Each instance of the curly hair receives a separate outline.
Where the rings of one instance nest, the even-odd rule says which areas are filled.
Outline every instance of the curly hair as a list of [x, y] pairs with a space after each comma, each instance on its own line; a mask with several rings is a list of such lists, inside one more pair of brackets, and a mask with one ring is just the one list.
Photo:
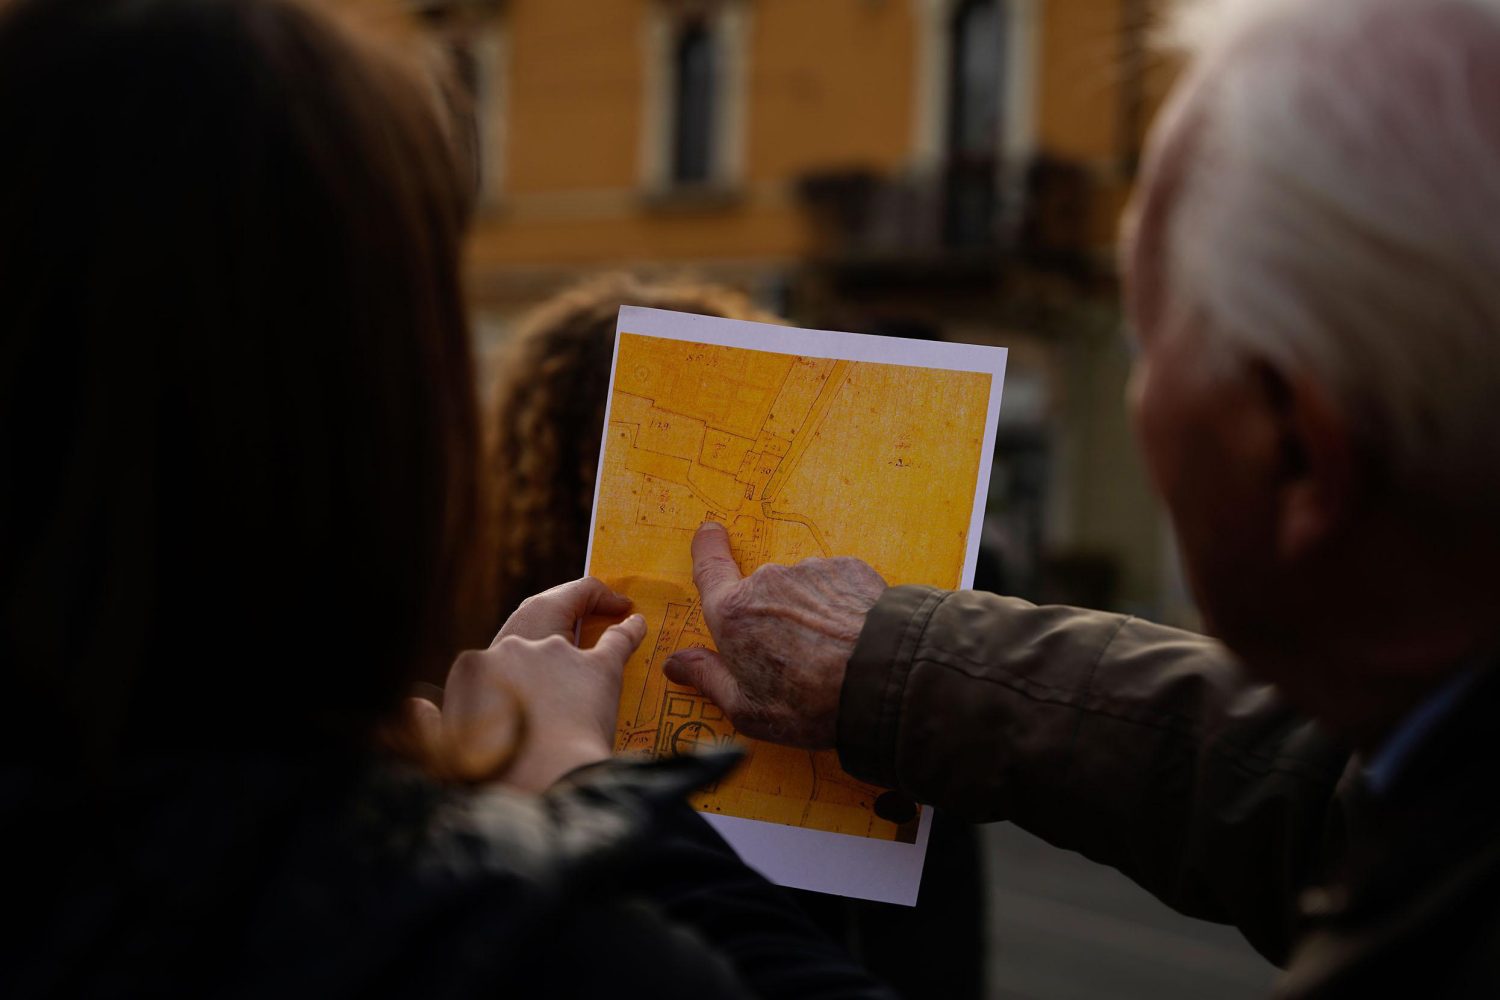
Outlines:
[[622, 305], [635, 305], [722, 317], [778, 323], [780, 318], [755, 308], [743, 294], [723, 286], [691, 282], [649, 283], [624, 274], [610, 274], [585, 282], [540, 305], [523, 323], [520, 331], [502, 352], [494, 370], [496, 380], [490, 419], [486, 474], [490, 480], [497, 625], [525, 598], [583, 573], [618, 311]]

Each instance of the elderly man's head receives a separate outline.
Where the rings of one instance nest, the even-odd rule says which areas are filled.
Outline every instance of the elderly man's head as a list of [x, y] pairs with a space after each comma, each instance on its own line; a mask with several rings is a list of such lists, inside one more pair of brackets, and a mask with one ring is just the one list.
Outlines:
[[1131, 319], [1141, 341], [1132, 406], [1151, 471], [1174, 517], [1193, 584], [1212, 628], [1293, 693], [1325, 701], [1328, 676], [1291, 653], [1340, 658], [1399, 687], [1483, 641], [1500, 608], [1480, 620], [1475, 609], [1496, 596], [1484, 570], [1500, 578], [1500, 454], [1494, 408], [1500, 405], [1500, 0], [1210, 0], [1182, 19], [1192, 63], [1153, 135], [1140, 194], [1124, 242]]

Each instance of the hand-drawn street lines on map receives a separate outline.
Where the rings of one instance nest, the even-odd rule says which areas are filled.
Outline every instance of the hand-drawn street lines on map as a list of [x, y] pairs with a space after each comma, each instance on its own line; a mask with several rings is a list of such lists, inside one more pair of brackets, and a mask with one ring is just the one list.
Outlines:
[[876, 815], [875, 802], [882, 792], [843, 773], [833, 751], [813, 753], [742, 739], [713, 703], [694, 690], [667, 682], [660, 667], [675, 649], [713, 645], [692, 585], [688, 541], [703, 519], [725, 523], [736, 558], [746, 574], [765, 562], [792, 563], [812, 556], [859, 555], [892, 582], [957, 586], [962, 572], [991, 379], [990, 374], [807, 357], [620, 333], [589, 571], [632, 597], [651, 629], [627, 667], [617, 737], [618, 750], [661, 756], [737, 741], [747, 746], [746, 764], [694, 800], [699, 809], [729, 815], [888, 840], [913, 841], [917, 821], [892, 822]]

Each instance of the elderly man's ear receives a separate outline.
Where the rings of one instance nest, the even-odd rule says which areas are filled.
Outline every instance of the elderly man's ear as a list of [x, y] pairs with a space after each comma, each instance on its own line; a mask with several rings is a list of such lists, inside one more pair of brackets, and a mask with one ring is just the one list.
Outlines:
[[1272, 421], [1278, 447], [1272, 485], [1277, 523], [1275, 531], [1276, 555], [1282, 563], [1298, 563], [1312, 556], [1346, 527], [1359, 502], [1358, 466], [1354, 442], [1345, 419], [1341, 417], [1327, 389], [1305, 377], [1290, 377], [1264, 362], [1256, 367], [1268, 419]]

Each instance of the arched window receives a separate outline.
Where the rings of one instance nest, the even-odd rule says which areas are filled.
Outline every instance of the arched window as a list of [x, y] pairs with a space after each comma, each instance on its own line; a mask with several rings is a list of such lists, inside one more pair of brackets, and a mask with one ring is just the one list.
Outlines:
[[718, 55], [713, 34], [702, 18], [692, 18], [683, 23], [676, 38], [673, 51], [671, 177], [672, 184], [686, 186], [709, 183], [713, 176], [713, 159]]

